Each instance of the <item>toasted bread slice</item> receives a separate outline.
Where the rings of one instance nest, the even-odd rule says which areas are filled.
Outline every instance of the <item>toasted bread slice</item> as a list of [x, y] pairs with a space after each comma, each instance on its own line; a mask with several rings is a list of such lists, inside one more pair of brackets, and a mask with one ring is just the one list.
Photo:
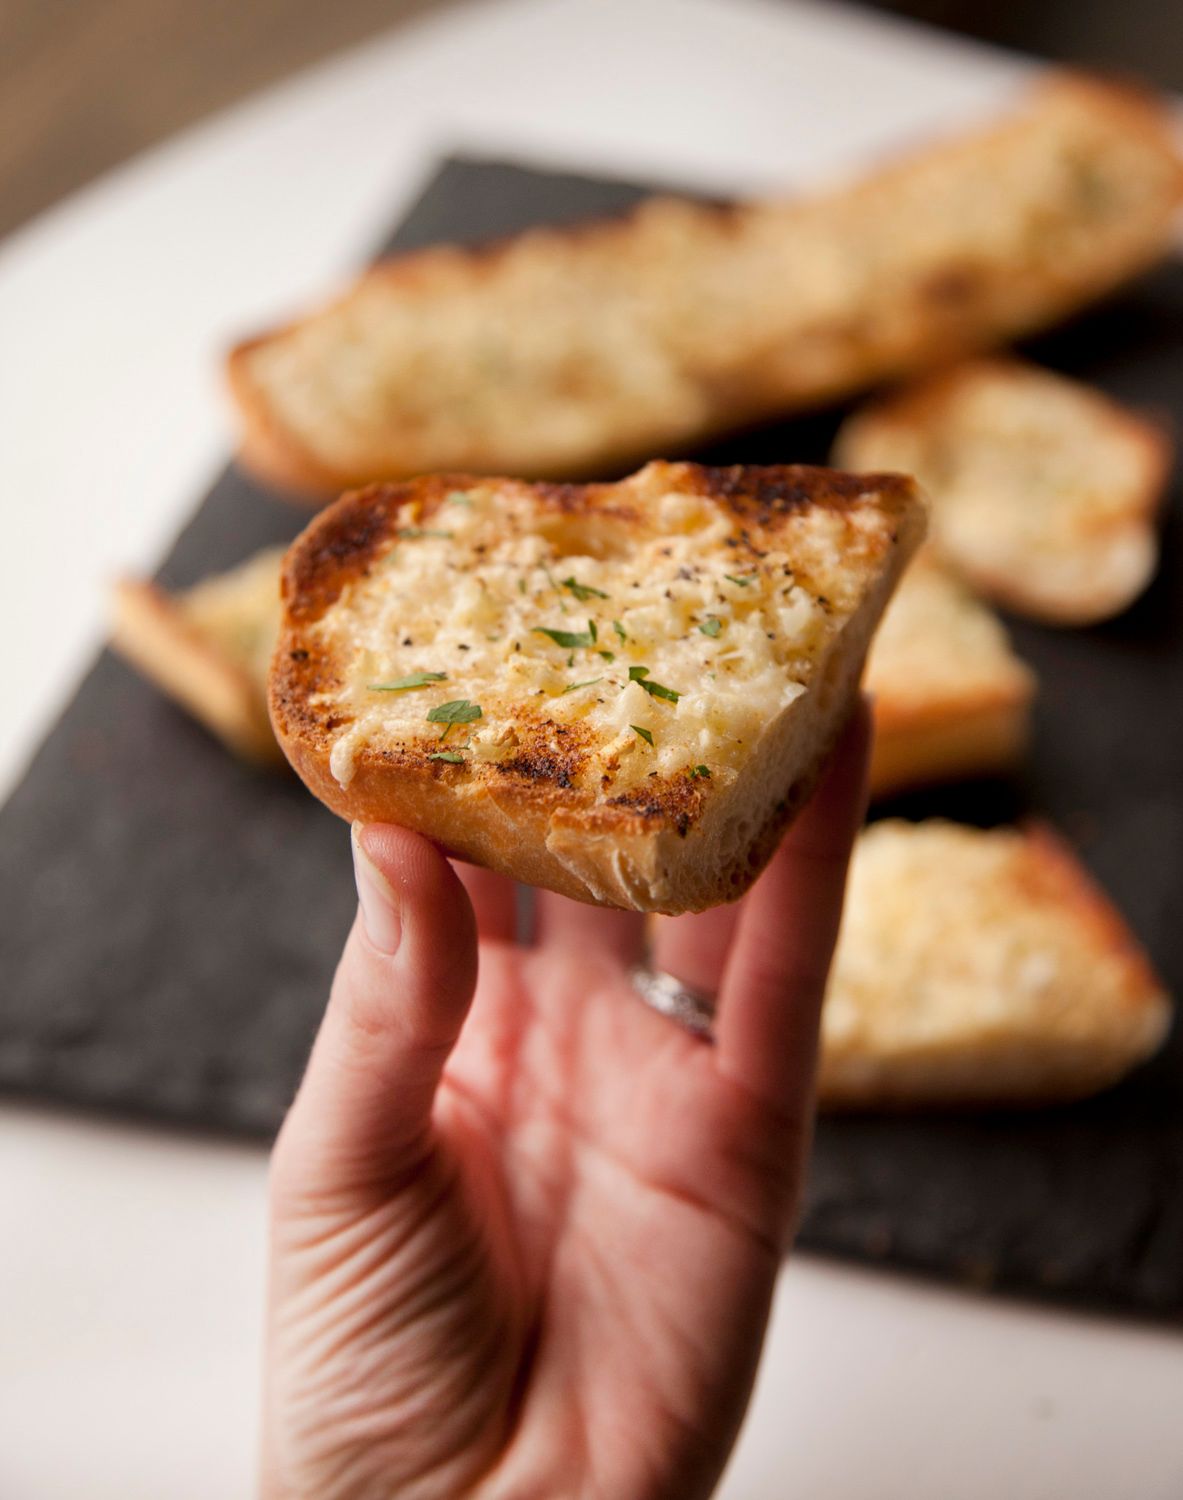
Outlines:
[[847, 420], [835, 444], [835, 461], [856, 468], [894, 467], [915, 474], [933, 495], [933, 549], [981, 593], [1023, 614], [1058, 624], [1085, 624], [1119, 613], [1143, 590], [1157, 566], [1155, 515], [1172, 465], [1171, 443], [1163, 430], [1086, 386], [1012, 358], [993, 358], [962, 363], [872, 405]]
[[581, 900], [642, 910], [680, 912], [734, 899], [751, 883], [805, 797], [852, 705], [869, 639], [901, 569], [924, 534], [924, 507], [911, 480], [897, 476], [852, 476], [800, 467], [709, 469], [690, 464], [653, 463], [618, 485], [537, 485], [464, 476], [437, 476], [348, 494], [311, 524], [287, 555], [282, 586], [284, 613], [271, 679], [271, 716], [281, 746], [310, 789], [347, 819], [394, 821], [432, 837], [449, 853]]
[[262, 764], [283, 764], [269, 721], [266, 697], [267, 675], [279, 623], [279, 571], [283, 548], [265, 550], [232, 570], [172, 595], [147, 580], [126, 579], [115, 585], [112, 645], [129, 661], [245, 759]]
[[841, 191], [795, 203], [756, 203], [726, 208], [672, 198], [652, 199], [623, 219], [525, 233], [490, 247], [433, 247], [380, 264], [326, 309], [238, 346], [229, 358], [229, 377], [241, 424], [241, 458], [280, 488], [322, 496], [365, 481], [456, 469], [546, 477], [600, 475], [732, 427], [846, 394], [870, 383], [996, 344], [1057, 319], [1144, 269], [1165, 251], [1183, 180], [1166, 108], [1123, 88], [1065, 74], [1051, 78], [1001, 123], [890, 166]]
[[875, 736], [871, 767], [872, 795], [883, 796], [931, 783], [1004, 772], [1021, 758], [1028, 740], [1030, 709], [1036, 686], [1035, 674], [1012, 651], [1004, 628], [991, 609], [974, 598], [967, 588], [930, 560], [927, 546], [911, 565], [884, 616], [867, 660], [866, 684], [873, 696]]
[[860, 837], [852, 866], [845, 914], [823, 1016], [820, 1097], [824, 1107], [1035, 1104], [1086, 1096], [1114, 1083], [1158, 1048], [1169, 1026], [1171, 1004], [1125, 923], [1067, 847], [1046, 829], [981, 831], [936, 820], [918, 825], [892, 821], [875, 824]]

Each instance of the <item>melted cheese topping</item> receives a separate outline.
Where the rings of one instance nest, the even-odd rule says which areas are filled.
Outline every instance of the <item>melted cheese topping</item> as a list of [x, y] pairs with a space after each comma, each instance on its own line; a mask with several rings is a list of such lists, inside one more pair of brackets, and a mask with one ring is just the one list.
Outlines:
[[971, 568], [976, 563], [1005, 568], [1011, 557], [1069, 554], [1083, 546], [1102, 544], [1131, 519], [1142, 526], [1147, 490], [1153, 485], [1158, 459], [1139, 429], [1094, 392], [1048, 372], [1009, 363], [976, 365], [917, 407], [870, 414], [841, 444], [842, 461], [861, 468], [891, 467], [914, 474], [933, 496], [935, 541]]
[[[875, 1056], [951, 1042], [967, 1046], [1020, 1035], [1096, 1036], [1098, 1029], [1122, 1028], [1135, 986], [1146, 988], [1136, 961], [1083, 916], [1080, 892], [1066, 892], [1063, 877], [1048, 879], [1027, 836], [1014, 830], [983, 831], [935, 821], [922, 824], [878, 823], [860, 837], [852, 865], [842, 929], [823, 1018], [824, 1046], [831, 1051], [860, 1050]], [[1160, 1000], [1148, 1008], [1157, 1016]]]
[[[769, 723], [807, 689], [818, 660], [860, 597], [869, 558], [881, 556], [892, 523], [872, 503], [843, 512], [811, 505], [789, 515], [758, 552], [741, 541], [733, 514], [702, 496], [663, 489], [638, 514], [614, 515], [610, 503], [574, 514], [540, 512], [527, 493], [476, 487], [447, 499], [422, 523], [407, 514], [399, 541], [346, 589], [315, 628], [335, 662], [344, 663], [340, 692], [313, 702], [345, 723], [331, 748], [331, 771], [341, 785], [350, 783], [359, 750], [372, 746], [461, 755], [469, 765], [512, 760], [529, 736], [546, 735], [581, 751], [572, 784], [605, 796], [705, 766], [715, 786], [732, 778]], [[452, 726], [427, 721], [431, 710], [463, 700], [480, 705], [481, 718]], [[437, 672], [442, 678], [403, 690], [383, 691], [382, 685]]]
[[1163, 240], [1178, 189], [1177, 166], [1151, 128], [1083, 89], [1047, 90], [1003, 126], [883, 172], [847, 190], [797, 204], [759, 204], [724, 213], [690, 202], [654, 199], [625, 223], [587, 226], [574, 233], [538, 229], [483, 254], [445, 248], [367, 277], [336, 305], [255, 346], [247, 355], [252, 377], [284, 426], [328, 466], [359, 475], [467, 468], [543, 474], [586, 465], [600, 453], [660, 451], [716, 423], [827, 395], [910, 362], [931, 335], [941, 344], [952, 327], [1008, 332], [1047, 317], [1048, 299], [1145, 261]]

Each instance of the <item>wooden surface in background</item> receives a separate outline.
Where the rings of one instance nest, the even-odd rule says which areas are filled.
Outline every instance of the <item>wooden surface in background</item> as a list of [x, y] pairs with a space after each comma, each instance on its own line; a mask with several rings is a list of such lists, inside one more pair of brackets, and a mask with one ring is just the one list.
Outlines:
[[306, 65], [434, 7], [439, 0], [0, 0], [0, 235], [113, 166], [193, 122]]

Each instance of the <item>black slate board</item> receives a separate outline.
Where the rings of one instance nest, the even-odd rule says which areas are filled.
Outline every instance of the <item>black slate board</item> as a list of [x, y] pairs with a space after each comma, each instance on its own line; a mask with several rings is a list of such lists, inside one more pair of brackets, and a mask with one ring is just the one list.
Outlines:
[[[298, 1078], [354, 903], [345, 830], [291, 780], [241, 768], [189, 720], [104, 652], [0, 815], [0, 1088], [28, 1096], [264, 1138], [275, 1129]], [[1183, 1047], [1178, 1036], [1157, 1060], [1120, 1088], [1088, 1104], [1027, 1115], [827, 1120], [819, 1130], [802, 1242], [816, 1248], [1021, 1291], [1178, 1318], [1183, 1307]], [[1016, 642], [1043, 678], [1034, 755], [1019, 784], [960, 787], [906, 801], [889, 810], [989, 823], [1035, 808], [1065, 829], [1134, 923], [1173, 992], [1183, 994], [1183, 545], [1178, 492], [1173, 496], [1162, 573], [1144, 599], [1121, 620], [1091, 631], [1058, 633], [1016, 625]], [[1175, 264], [1032, 350], [1039, 358], [1183, 421], [1183, 268]], [[401, 248], [506, 233], [527, 224], [613, 212], [642, 196], [638, 187], [476, 160], [450, 160], [435, 177], [390, 243]], [[164, 584], [183, 585], [297, 531], [303, 516], [230, 468], [219, 477], [160, 571]], [[736, 437], [704, 455], [716, 460], [824, 460], [838, 415], [830, 413]]]

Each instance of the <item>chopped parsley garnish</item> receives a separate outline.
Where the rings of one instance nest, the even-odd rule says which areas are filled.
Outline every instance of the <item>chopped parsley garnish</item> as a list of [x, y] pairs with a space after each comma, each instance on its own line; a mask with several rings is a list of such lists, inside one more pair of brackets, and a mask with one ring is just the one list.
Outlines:
[[652, 732], [649, 729], [633, 724], [629, 726], [637, 735], [651, 746], [655, 743]]
[[619, 639], [623, 643], [627, 641], [627, 635], [625, 629], [619, 620], [613, 620], [612, 623], [613, 628]]
[[545, 635], [561, 648], [569, 650], [591, 647], [597, 642], [598, 634], [594, 621], [588, 619], [586, 632], [573, 632], [543, 627], [534, 627], [532, 633], [539, 633]]
[[482, 710], [480, 706], [465, 699], [451, 701], [434, 707], [426, 715], [427, 722], [443, 724], [445, 726], [440, 736], [441, 740], [445, 739], [455, 725], [471, 723], [482, 718]]
[[590, 598], [608, 599], [609, 595], [591, 586], [580, 584], [573, 576], [563, 581], [562, 586], [567, 589], [581, 602], [585, 602]]
[[570, 693], [582, 688], [596, 684], [603, 681], [603, 676], [597, 678], [569, 684], [562, 689], [563, 694]]
[[431, 760], [445, 762], [451, 764], [464, 764], [464, 756], [454, 751], [437, 751], [429, 754], [427, 758]]
[[690, 779], [694, 779], [703, 778], [710, 779], [712, 774], [709, 768], [703, 764], [698, 764], [689, 769], [689, 774]]
[[403, 539], [434, 538], [452, 539], [453, 533], [442, 529], [427, 528], [416, 526], [409, 526], [398, 529], [398, 536]]
[[418, 672], [397, 680], [386, 683], [374, 683], [366, 685], [369, 691], [386, 692], [400, 692], [419, 688], [429, 684], [446, 680], [446, 674], [442, 672]]
[[615, 660], [615, 654], [610, 651], [601, 649], [597, 653], [601, 658], [610, 663]]
[[555, 578], [550, 568], [545, 564], [541, 564], [542, 569], [550, 585], [558, 596], [558, 600], [560, 612], [565, 613], [567, 612], [566, 606], [563, 600], [561, 586]]
[[642, 666], [631, 666], [628, 670], [628, 677], [630, 682], [635, 682], [651, 695], [674, 703], [678, 702], [681, 694], [674, 690], [659, 683], [648, 680], [649, 674], [649, 668]]
[[724, 575], [725, 579], [741, 587], [747, 587], [754, 581], [754, 577], [741, 577], [733, 575]]
[[709, 637], [714, 638], [719, 635], [722, 627], [722, 623], [716, 616], [709, 616], [703, 621], [698, 623], [697, 628], [700, 632]]

